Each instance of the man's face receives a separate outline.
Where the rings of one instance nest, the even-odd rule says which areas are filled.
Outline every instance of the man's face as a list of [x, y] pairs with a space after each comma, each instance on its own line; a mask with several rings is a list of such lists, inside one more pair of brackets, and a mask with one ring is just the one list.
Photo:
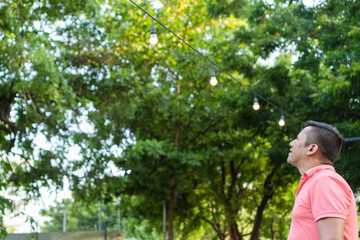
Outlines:
[[307, 137], [306, 133], [309, 131], [310, 127], [306, 127], [298, 134], [297, 138], [290, 142], [290, 147], [291, 147], [288, 155], [287, 162], [292, 165], [296, 167], [299, 166], [300, 161], [304, 159], [306, 155], [307, 149], [305, 145], [305, 140], [306, 142]]

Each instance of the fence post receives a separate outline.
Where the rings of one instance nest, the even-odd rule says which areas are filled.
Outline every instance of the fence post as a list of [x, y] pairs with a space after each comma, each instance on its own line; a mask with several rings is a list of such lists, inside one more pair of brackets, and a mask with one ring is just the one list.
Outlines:
[[163, 239], [166, 240], [166, 202], [164, 202], [163, 207]]
[[64, 209], [63, 218], [63, 232], [66, 232], [67, 219], [67, 215], [66, 208]]
[[99, 228], [98, 228], [101, 233], [102, 229], [102, 205], [100, 202], [99, 207]]
[[107, 225], [105, 221], [104, 224], [104, 240], [107, 240]]

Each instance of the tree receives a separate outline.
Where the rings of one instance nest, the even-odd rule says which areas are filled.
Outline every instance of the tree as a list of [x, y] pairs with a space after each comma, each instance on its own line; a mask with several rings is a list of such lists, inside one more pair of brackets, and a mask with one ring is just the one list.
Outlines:
[[[192, 190], [199, 184], [192, 176], [196, 176], [197, 171], [204, 169], [200, 156], [199, 148], [206, 152], [213, 147], [211, 142], [198, 140], [206, 136], [214, 137], [221, 128], [228, 132], [226, 126], [218, 127], [221, 123], [239, 121], [239, 115], [231, 114], [238, 106], [232, 105], [235, 101], [248, 102], [248, 98], [239, 99], [237, 94], [230, 95], [236, 98], [231, 101], [225, 97], [223, 101], [217, 101], [225, 96], [234, 85], [226, 84], [222, 87], [211, 89], [208, 83], [209, 72], [201, 71], [207, 66], [207, 62], [199, 62], [199, 58], [185, 47], [177, 47], [178, 43], [163, 39], [168, 45], [159, 44], [156, 50], [150, 48], [141, 41], [134, 42], [134, 35], [124, 33], [137, 32], [136, 36], [145, 39], [144, 33], [138, 23], [143, 21], [143, 15], [131, 8], [128, 14], [121, 15], [121, 20], [127, 23], [120, 31], [123, 35], [121, 45], [116, 41], [108, 41], [113, 45], [106, 45], [104, 51], [109, 53], [109, 65], [98, 65], [99, 68], [114, 69], [103, 85], [84, 91], [91, 86], [82, 86], [82, 94], [93, 101], [93, 107], [97, 110], [90, 112], [89, 117], [94, 124], [96, 136], [90, 137], [79, 133], [75, 143], [85, 147], [83, 151], [89, 154], [82, 163], [89, 167], [87, 183], [75, 180], [74, 190], [82, 198], [94, 198], [101, 197], [108, 199], [121, 192], [153, 200], [143, 205], [142, 213], [146, 215], [147, 210], [152, 209], [150, 218], [160, 217], [163, 201], [167, 201], [169, 238], [174, 238], [173, 221], [184, 221], [189, 212], [197, 202], [189, 202]], [[199, 17], [194, 14], [204, 10], [203, 3], [190, 4], [178, 3], [158, 13], [160, 17], [166, 14], [175, 16], [174, 9], [180, 9], [184, 22], [174, 23], [174, 27], [182, 31], [184, 36], [197, 43], [200, 49], [206, 45], [198, 33], [207, 29], [202, 25]], [[230, 17], [230, 24], [223, 26], [214, 20], [212, 29], [209, 25], [209, 34], [219, 41], [209, 42], [209, 49], [215, 53], [215, 60], [220, 59], [229, 49], [227, 40], [235, 30], [234, 23], [241, 22]], [[122, 184], [118, 179], [101, 175], [101, 166], [109, 161], [113, 161], [127, 173]], [[126, 149], [118, 159], [100, 151], [108, 144], [106, 139], [113, 139], [113, 143], [121, 145]], [[226, 217], [230, 223], [225, 232], [232, 231], [233, 238], [240, 235], [236, 227], [236, 221], [233, 215]], [[103, 36], [111, 39], [113, 32], [119, 32], [119, 28], [112, 18], [106, 19], [111, 23]], [[120, 46], [121, 61], [112, 55], [111, 47], [116, 49]], [[85, 60], [80, 67], [89, 69], [93, 68]], [[121, 136], [127, 136], [132, 141], [123, 143]], [[228, 59], [237, 48], [232, 46]], [[262, 212], [260, 208], [258, 218], [260, 222]], [[97, 77], [95, 68], [94, 75], [88, 77]], [[287, 68], [283, 69], [287, 78]], [[223, 28], [221, 34], [216, 32]], [[224, 78], [225, 83], [231, 80]], [[99, 191], [106, 195], [98, 195]], [[266, 207], [267, 199], [262, 207]], [[208, 19], [204, 12], [203, 18]], [[104, 180], [110, 182], [104, 185]], [[237, 139], [232, 137], [229, 141]], [[102, 26], [107, 26], [105, 21]], [[119, 6], [114, 5], [115, 10]], [[234, 126], [230, 126], [230, 132]], [[175, 220], [175, 208], [177, 217]], [[243, 108], [243, 112], [248, 110]]]
[[[188, 239], [198, 234], [197, 229], [213, 229], [206, 237], [238, 239], [286, 236], [291, 206], [281, 199], [292, 199], [288, 189], [293, 189], [296, 171], [285, 164], [289, 140], [296, 136], [302, 121], [310, 118], [335, 124], [346, 134], [357, 133], [358, 102], [357, 98], [358, 54], [357, 3], [339, 3], [329, 0], [311, 8], [297, 1], [254, 2], [238, 1], [165, 1], [161, 10], [152, 10], [148, 1], [138, 2], [151, 14], [171, 28], [204, 55], [234, 77], [225, 74], [165, 31], [155, 21], [159, 42], [154, 48], [148, 44], [152, 19], [129, 1], [42, 1], [32, 1], [9, 1], [1, 8], [0, 71], [3, 76], [0, 89], [1, 109], [1, 163], [7, 183], [26, 189], [30, 195], [36, 195], [40, 187], [54, 185], [61, 188], [64, 176], [69, 178], [76, 201], [101, 202], [105, 204], [120, 196], [127, 201], [136, 200], [136, 204], [128, 204], [124, 213], [138, 218], [130, 218], [135, 222], [144, 223], [142, 232], [149, 232], [154, 238], [161, 235], [162, 206], [166, 204], [168, 237]], [[348, 152], [359, 143], [344, 146], [346, 152], [338, 163], [339, 168], [349, 180], [354, 190], [358, 189], [357, 168], [348, 168], [344, 161], [356, 161], [357, 152]], [[68, 146], [79, 147], [78, 159], [67, 160]], [[262, 111], [256, 112], [250, 110], [255, 93], [259, 99]], [[212, 88], [208, 83], [212, 67], [220, 84]], [[265, 59], [275, 53], [280, 53], [270, 66], [262, 64], [258, 59]], [[286, 117], [286, 125], [281, 129], [276, 122], [283, 112]], [[36, 139], [43, 135], [54, 147], [48, 148], [44, 142], [37, 144]], [[148, 228], [150, 221], [155, 230]]]
[[[359, 105], [357, 101], [358, 91], [358, 63], [359, 57], [358, 53], [359, 45], [358, 36], [359, 30], [354, 24], [359, 21], [359, 3], [352, 1], [347, 2], [328, 0], [312, 6], [306, 6], [302, 2], [284, 1], [276, 1], [274, 5], [259, 1], [250, 12], [248, 29], [242, 28], [237, 34], [238, 41], [246, 44], [253, 43], [250, 48], [254, 54], [266, 57], [277, 51], [292, 53], [296, 58], [292, 63], [292, 75], [297, 78], [297, 86], [291, 90], [302, 91], [300, 99], [291, 98], [290, 103], [294, 103], [290, 111], [303, 114], [303, 119], [314, 119], [320, 121], [324, 121], [334, 124], [343, 132], [345, 137], [359, 136], [356, 126], [358, 126]], [[357, 164], [348, 164], [354, 162], [358, 152], [354, 148], [359, 143], [346, 143], [342, 154], [336, 166], [349, 182], [355, 192], [359, 187], [357, 179], [358, 174]], [[313, 105], [313, 109], [302, 111], [307, 107]], [[351, 166], [352, 170], [345, 166]]]
[[[59, 38], [65, 41], [69, 39], [59, 37], [60, 31], [57, 36], [52, 29], [63, 20], [77, 19], [84, 12], [91, 15], [96, 12], [92, 1], [83, 1], [73, 4], [67, 1], [14, 1], [10, 0], [0, 4], [1, 15], [0, 26], [0, 72], [1, 76], [0, 85], [0, 159], [2, 182], [4, 186], [23, 187], [32, 196], [38, 197], [39, 188], [54, 185], [61, 188], [64, 175], [68, 175], [65, 166], [67, 147], [69, 143], [69, 137], [72, 131], [70, 127], [75, 119], [74, 113], [78, 112], [82, 105], [71, 87], [62, 70], [66, 64], [63, 57], [62, 42]], [[10, 208], [11, 204], [8, 200], [1, 198], [0, 209]], [[45, 136], [46, 140], [39, 142], [34, 141], [40, 136]], [[50, 141], [57, 142], [52, 147], [48, 147]], [[61, 31], [61, 26], [56, 29]]]

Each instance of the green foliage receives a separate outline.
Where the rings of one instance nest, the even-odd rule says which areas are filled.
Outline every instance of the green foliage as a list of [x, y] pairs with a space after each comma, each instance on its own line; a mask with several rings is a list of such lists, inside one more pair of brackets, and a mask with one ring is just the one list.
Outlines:
[[1, 196], [0, 199], [0, 210], [1, 214], [0, 219], [0, 237], [6, 237], [7, 233], [7, 229], [6, 228], [3, 224], [5, 212], [5, 209], [11, 210], [13, 208], [12, 203], [12, 201], [8, 199]]
[[[265, 50], [266, 55], [259, 56], [267, 56], [269, 51], [262, 47], [262, 42], [266, 41], [263, 36], [268, 35], [267, 39], [273, 41], [273, 46], [285, 52], [291, 52], [298, 57], [292, 64], [294, 67], [290, 74], [297, 79], [297, 84], [289, 89], [298, 98], [289, 100], [293, 105], [291, 112], [297, 112], [303, 114], [302, 119], [310, 119], [332, 123], [336, 125], [346, 137], [352, 137], [359, 136], [358, 125], [359, 107], [358, 100], [358, 65], [359, 57], [357, 53], [359, 49], [358, 32], [354, 23], [359, 21], [359, 3], [355, 2], [325, 1], [318, 6], [309, 7], [302, 4], [293, 2], [287, 5], [280, 2], [275, 4], [275, 9], [269, 5], [264, 8], [264, 16], [267, 10], [268, 18], [261, 23], [261, 15], [246, 29], [241, 29], [237, 35], [239, 42], [246, 38], [248, 42], [254, 42], [251, 48], [253, 53], [258, 53], [259, 49]], [[358, 163], [358, 142], [344, 143], [342, 154], [336, 164], [336, 168], [347, 180], [355, 192], [359, 191], [358, 178], [359, 174]], [[279, 85], [285, 84], [279, 78]], [[313, 106], [311, 110], [305, 109]], [[254, 12], [259, 11], [255, 7]]]
[[[359, 30], [359, 2], [326, 0], [317, 6], [306, 6], [300, 1], [228, 1], [224, 0], [198, 1], [163, 1], [164, 7], [159, 10], [150, 9], [150, 2], [144, 1], [137, 3], [250, 89], [215, 69], [219, 83], [215, 88], [208, 84], [211, 66], [194, 52], [156, 24], [159, 43], [154, 47], [149, 46], [151, 19], [128, 1], [31, 1], [9, 1], [0, 7], [0, 160], [6, 184], [24, 189], [32, 196], [38, 197], [39, 188], [53, 185], [61, 189], [65, 177], [69, 179], [76, 201], [60, 203], [48, 212], [55, 218], [45, 229], [59, 229], [61, 208], [69, 206], [73, 215], [69, 219], [75, 230], [88, 228], [95, 221], [90, 215], [95, 213], [95, 208], [82, 209], [81, 202], [110, 204], [114, 198], [123, 197], [124, 229], [130, 234], [139, 238], [160, 239], [162, 231], [162, 206], [166, 205], [169, 235], [174, 230], [177, 239], [245, 238], [255, 239], [279, 237], [286, 238], [297, 171], [285, 162], [289, 141], [297, 135], [303, 121], [311, 119], [335, 124], [347, 137], [358, 136], [359, 132]], [[348, 180], [355, 191], [359, 190], [358, 143], [347, 143], [336, 167]], [[276, 123], [282, 112], [260, 96], [264, 97], [295, 117], [286, 116], [286, 125], [282, 129]], [[258, 94], [261, 110], [256, 112], [250, 110], [254, 96], [251, 88]], [[80, 152], [74, 159], [67, 154], [72, 145]], [[267, 65], [262, 62], [275, 54], [279, 55]], [[2, 210], [10, 203], [3, 201]]]
[[[64, 199], [61, 203], [57, 201], [55, 206], [50, 206], [49, 210], [42, 210], [42, 214], [52, 218], [50, 221], [46, 221], [44, 225], [41, 229], [41, 231], [48, 232], [59, 232], [63, 231], [63, 227], [64, 211], [66, 211], [66, 231], [70, 232], [75, 231], [91, 231], [99, 229], [99, 204], [92, 204], [86, 205], [80, 202], [76, 202], [70, 199]], [[118, 207], [111, 203], [102, 206], [102, 221], [101, 226], [103, 230], [106, 227], [109, 231], [119, 230], [119, 224], [117, 210]]]

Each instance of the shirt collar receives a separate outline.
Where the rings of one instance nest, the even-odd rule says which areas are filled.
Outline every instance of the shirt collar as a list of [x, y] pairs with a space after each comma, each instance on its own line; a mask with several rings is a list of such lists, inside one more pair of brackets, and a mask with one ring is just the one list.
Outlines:
[[320, 165], [312, 168], [306, 171], [301, 178], [300, 184], [296, 194], [296, 196], [298, 195], [302, 188], [305, 183], [310, 178], [320, 171], [324, 170], [328, 170], [335, 171], [335, 168], [331, 165], [323, 164], [325, 165]]
[[318, 172], [324, 170], [330, 170], [335, 171], [335, 168], [331, 165], [323, 164], [325, 165], [320, 165], [312, 168], [308, 170], [304, 173], [303, 177], [307, 179], [311, 177], [317, 173]]

